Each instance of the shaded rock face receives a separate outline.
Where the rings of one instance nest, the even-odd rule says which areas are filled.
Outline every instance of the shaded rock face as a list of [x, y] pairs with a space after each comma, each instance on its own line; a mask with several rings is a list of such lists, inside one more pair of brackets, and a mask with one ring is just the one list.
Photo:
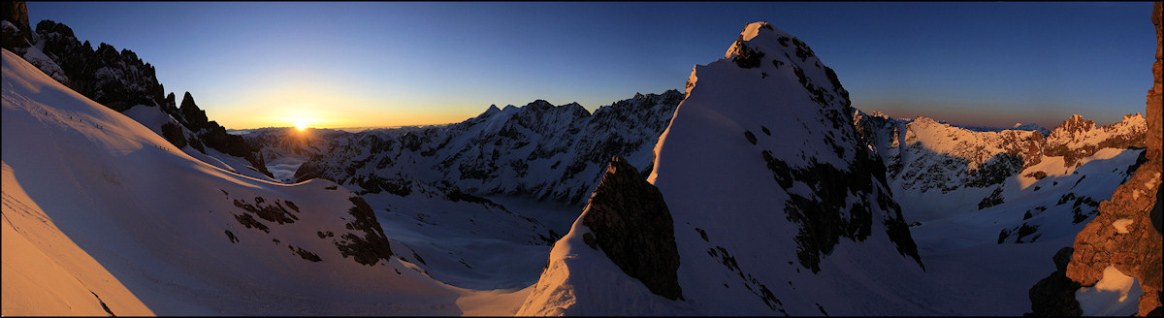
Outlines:
[[[924, 267], [899, 206], [892, 198], [891, 194], [883, 191], [889, 187], [886, 182], [884, 165], [862, 147], [855, 147], [857, 155], [848, 172], [826, 164], [815, 164], [807, 168], [793, 169], [785, 162], [774, 157], [771, 151], [766, 150], [761, 153], [777, 184], [787, 191], [798, 181], [802, 182], [817, 190], [814, 196], [805, 196], [788, 191], [790, 198], [786, 203], [784, 209], [788, 220], [802, 225], [796, 237], [798, 258], [801, 265], [815, 273], [820, 272], [820, 262], [823, 257], [830, 254], [841, 238], [862, 242], [871, 234], [874, 204], [866, 198], [848, 207], [848, 196], [855, 193], [875, 197], [876, 207], [888, 214], [882, 221], [886, 227], [887, 233], [901, 255], [911, 257], [920, 267]], [[835, 212], [849, 210], [847, 217]]]
[[584, 242], [591, 247], [602, 251], [629, 276], [639, 279], [655, 294], [674, 300], [682, 298], [682, 291], [678, 283], [679, 256], [675, 242], [673, 221], [662, 195], [657, 188], [644, 180], [636, 169], [619, 156], [614, 156], [602, 179], [590, 199], [582, 221], [592, 232], [583, 235]]
[[0, 42], [3, 48], [18, 54], [23, 53], [23, 48], [31, 47], [32, 41], [27, 8], [25, 1], [7, 1], [0, 3], [0, 19], [13, 25], [10, 26], [5, 23], [0, 33]]
[[1075, 298], [1075, 292], [1082, 286], [1066, 277], [1066, 269], [1074, 249], [1070, 247], [1065, 247], [1052, 256], [1057, 270], [1047, 277], [1041, 280], [1029, 290], [1029, 297], [1031, 301], [1032, 312], [1026, 313], [1025, 316], [1080, 316], [1082, 312], [1080, 305]]
[[349, 199], [354, 205], [348, 212], [355, 219], [344, 225], [349, 230], [363, 232], [363, 236], [352, 233], [345, 233], [335, 244], [345, 258], [350, 256], [358, 263], [370, 266], [374, 266], [381, 260], [388, 262], [393, 254], [389, 242], [370, 205], [359, 196], [354, 196]]
[[[164, 86], [158, 81], [154, 67], [137, 56], [136, 52], [126, 49], [119, 50], [111, 45], [101, 42], [95, 50], [88, 41], [80, 42], [71, 28], [64, 24], [49, 20], [43, 20], [36, 24], [35, 37], [31, 37], [26, 4], [22, 1], [3, 3], [4, 35], [4, 47], [19, 54], [58, 81], [81, 94], [116, 111], [122, 112], [136, 105], [160, 107], [162, 111], [179, 120], [196, 138], [187, 139], [178, 127], [162, 127], [162, 132], [171, 143], [180, 148], [188, 144], [205, 153], [204, 145], [228, 154], [246, 159], [259, 171], [270, 176], [261, 157], [254, 154], [258, 150], [253, 148], [240, 137], [227, 134], [225, 128], [207, 118], [204, 111], [198, 108], [189, 92], [184, 95], [181, 108], [177, 107], [173, 93], [165, 94]], [[31, 42], [35, 38], [41, 51], [50, 61], [26, 54], [29, 45], [20, 41]], [[8, 24], [16, 25], [9, 29]]]
[[190, 93], [186, 92], [176, 114], [171, 113], [191, 131], [197, 135], [200, 143], [230, 155], [244, 158], [257, 170], [268, 176], [272, 175], [267, 169], [263, 158], [257, 148], [246, 142], [244, 138], [240, 136], [228, 134], [225, 128], [214, 121], [209, 121], [204, 111], [199, 108]]
[[[139, 104], [152, 106], [163, 105], [165, 98], [164, 88], [157, 80], [154, 67], [140, 59], [135, 52], [127, 49], [118, 50], [112, 45], [100, 43], [95, 50], [88, 41], [82, 42], [77, 39], [70, 27], [51, 20], [43, 20], [36, 24], [36, 32], [44, 54], [59, 66], [66, 78], [62, 83], [89, 98], [115, 110], [122, 111]], [[45, 66], [37, 65], [43, 70], [48, 71]]]
[[[1099, 215], [1086, 226], [1076, 237], [1073, 257], [1067, 269], [1067, 277], [1085, 286], [1093, 285], [1102, 278], [1104, 269], [1110, 265], [1127, 275], [1139, 280], [1143, 291], [1139, 305], [1138, 315], [1145, 315], [1161, 307], [1160, 299], [1162, 280], [1162, 238], [1160, 233], [1151, 227], [1150, 212], [1157, 203], [1161, 182], [1161, 100], [1162, 54], [1164, 32], [1161, 28], [1162, 3], [1156, 1], [1152, 14], [1157, 36], [1157, 48], [1156, 59], [1152, 68], [1155, 81], [1146, 98], [1148, 132], [1146, 138], [1146, 162], [1124, 183], [1117, 188], [1111, 199], [1100, 204]], [[1112, 225], [1118, 220], [1131, 220], [1131, 224], [1126, 226], [1127, 233], [1121, 233]]]

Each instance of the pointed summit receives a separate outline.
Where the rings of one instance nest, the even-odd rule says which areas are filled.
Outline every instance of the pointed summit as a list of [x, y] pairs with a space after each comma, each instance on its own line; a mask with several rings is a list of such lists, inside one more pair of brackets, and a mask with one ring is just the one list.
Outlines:
[[[835, 72], [825, 67], [804, 43], [764, 22], [748, 24], [722, 59], [695, 67], [688, 83], [688, 93], [655, 146], [655, 164], [647, 180], [653, 190], [615, 157], [584, 212], [551, 252], [550, 264], [518, 314], [606, 314], [785, 315], [824, 311], [819, 299], [843, 299], [862, 294], [859, 301], [828, 304], [828, 314], [856, 314], [876, 311], [910, 313], [923, 311], [915, 304], [899, 302], [869, 286], [911, 284], [925, 271], [899, 205], [893, 199], [882, 165], [861, 141], [853, 124], [853, 110]], [[679, 262], [673, 291], [664, 265], [671, 265], [663, 244], [671, 242], [659, 229], [672, 231]], [[643, 264], [663, 269], [645, 275], [634, 269]], [[648, 193], [659, 193], [663, 200], [655, 202]], [[686, 304], [702, 304], [694, 310]], [[849, 283], [858, 277], [862, 284]], [[609, 306], [613, 303], [635, 306]]]
[[477, 118], [484, 118], [493, 116], [493, 115], [501, 112], [501, 111], [495, 104], [491, 104], [487, 109], [486, 111], [480, 114]]

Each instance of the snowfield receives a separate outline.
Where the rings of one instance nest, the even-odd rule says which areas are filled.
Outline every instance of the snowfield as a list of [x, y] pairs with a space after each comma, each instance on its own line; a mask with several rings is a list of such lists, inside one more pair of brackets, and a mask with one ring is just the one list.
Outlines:
[[9, 51], [3, 53], [4, 270], [3, 315], [103, 314], [102, 301], [112, 314], [205, 315], [261, 315], [512, 314], [521, 300], [522, 290], [476, 292], [442, 284], [360, 242], [376, 240], [379, 225], [369, 227], [359, 211], [358, 197], [328, 181], [317, 180], [288, 185], [236, 174], [187, 155], [138, 122], [69, 90]]

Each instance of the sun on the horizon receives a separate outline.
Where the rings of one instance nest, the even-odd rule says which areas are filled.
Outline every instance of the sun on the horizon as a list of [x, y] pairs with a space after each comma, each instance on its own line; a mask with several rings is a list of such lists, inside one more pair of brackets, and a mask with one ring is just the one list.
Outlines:
[[299, 132], [305, 131], [308, 127], [309, 129], [309, 121], [305, 118], [295, 118], [294, 123], [296, 130], [301, 131]]

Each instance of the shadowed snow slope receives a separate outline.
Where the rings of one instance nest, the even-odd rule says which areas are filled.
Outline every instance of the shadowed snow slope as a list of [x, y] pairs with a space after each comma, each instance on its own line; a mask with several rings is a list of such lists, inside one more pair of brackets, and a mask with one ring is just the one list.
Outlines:
[[383, 230], [365, 201], [328, 181], [314, 180], [289, 186], [240, 175], [192, 158], [138, 122], [86, 98], [60, 84], [6, 49], [3, 53], [4, 276], [3, 315], [80, 314], [158, 314], [162, 315], [255, 314], [506, 314], [514, 312], [522, 292], [500, 291], [479, 293], [443, 285], [401, 263], [393, 254]]

